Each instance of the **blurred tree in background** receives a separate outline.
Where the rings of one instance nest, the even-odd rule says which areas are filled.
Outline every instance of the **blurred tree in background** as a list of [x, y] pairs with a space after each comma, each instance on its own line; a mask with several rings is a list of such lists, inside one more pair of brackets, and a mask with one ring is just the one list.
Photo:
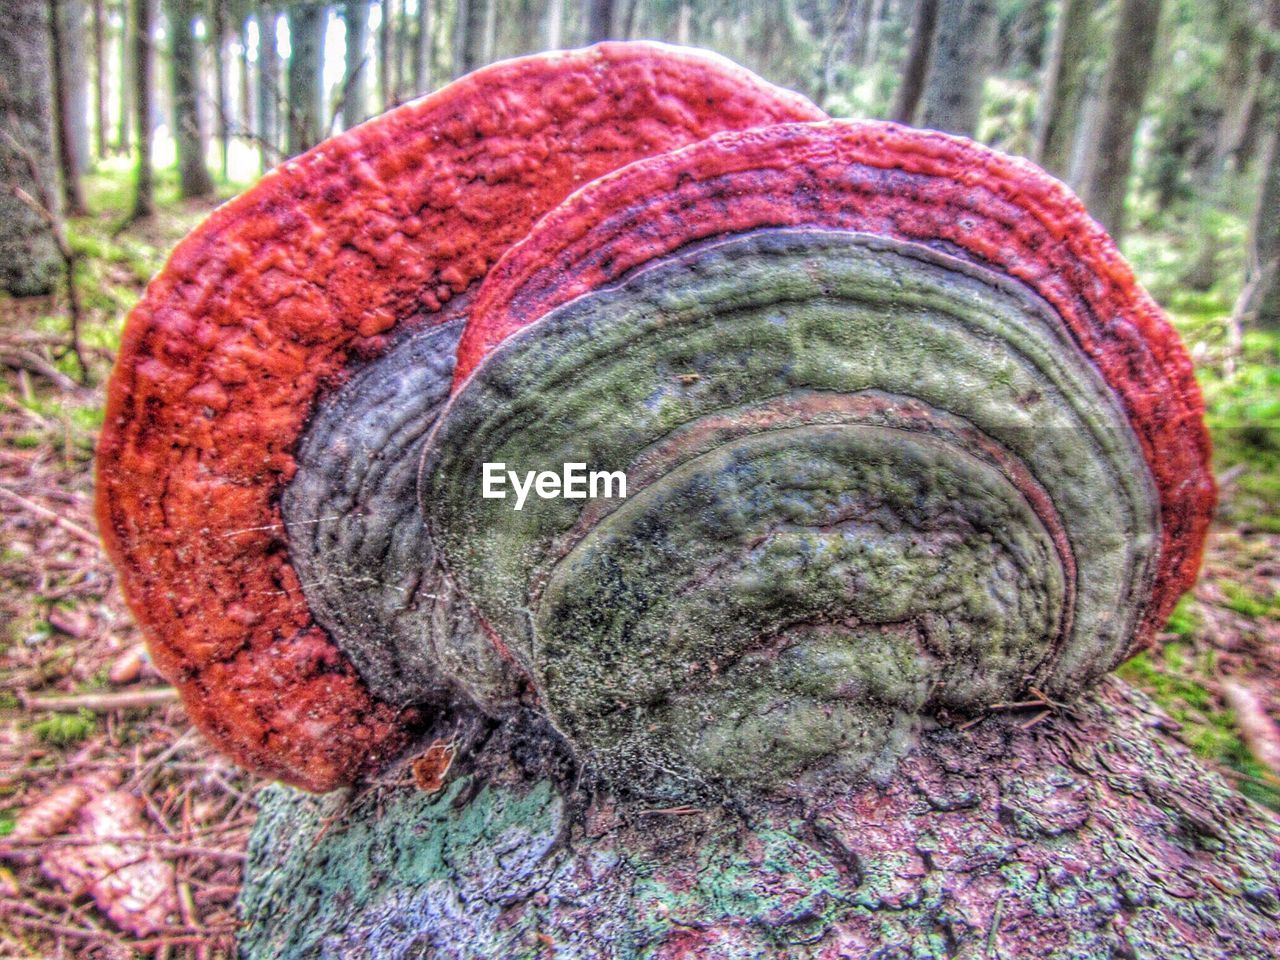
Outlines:
[[[220, 184], [248, 182], [259, 172], [335, 133], [498, 58], [609, 39], [651, 39], [711, 47], [778, 83], [807, 93], [835, 116], [888, 118], [970, 136], [1037, 161], [1076, 188], [1095, 216], [1115, 234], [1165, 232], [1180, 237], [1177, 284], [1196, 292], [1229, 285], [1242, 321], [1277, 324], [1276, 131], [1280, 114], [1280, 0], [349, 0], [24, 0], [7, 4], [7, 15], [43, 31], [24, 47], [14, 38], [4, 52], [9, 97], [46, 116], [27, 120], [19, 138], [27, 151], [56, 161], [50, 175], [58, 215], [84, 212], [82, 178], [92, 163], [131, 153], [136, 162], [136, 215], [153, 211], [152, 163], [177, 165], [183, 196], [209, 196]], [[40, 258], [27, 258], [29, 277], [17, 289], [42, 288]], [[21, 216], [4, 220], [13, 242], [31, 232]]]

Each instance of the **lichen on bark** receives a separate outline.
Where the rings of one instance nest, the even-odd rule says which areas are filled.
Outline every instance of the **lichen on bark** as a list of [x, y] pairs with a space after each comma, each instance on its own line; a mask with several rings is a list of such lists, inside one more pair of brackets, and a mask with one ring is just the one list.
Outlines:
[[933, 728], [895, 772], [842, 795], [818, 801], [754, 801], [731, 809], [715, 804], [677, 810], [646, 810], [582, 786], [570, 768], [530, 760], [560, 749], [499, 727], [462, 760], [442, 792], [427, 795], [408, 786], [368, 794], [331, 823], [334, 801], [276, 787], [264, 794], [242, 898], [245, 960], [343, 957], [542, 958], [961, 958], [1260, 960], [1271, 957], [1280, 932], [1280, 847], [1275, 820], [1240, 796], [1165, 732], [1171, 724], [1148, 700], [1114, 680], [1029, 730], [1023, 716], [999, 714], [970, 729]]

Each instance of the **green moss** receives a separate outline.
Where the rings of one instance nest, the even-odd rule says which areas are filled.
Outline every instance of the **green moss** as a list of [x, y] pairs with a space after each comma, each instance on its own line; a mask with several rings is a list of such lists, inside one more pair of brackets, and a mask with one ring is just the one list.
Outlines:
[[74, 714], [53, 713], [35, 722], [32, 726], [32, 731], [41, 742], [58, 747], [70, 746], [85, 740], [97, 731], [97, 717], [89, 710], [82, 709]]
[[1200, 756], [1220, 766], [1243, 775], [1239, 783], [1242, 792], [1264, 805], [1280, 811], [1280, 789], [1267, 785], [1267, 771], [1251, 754], [1237, 732], [1233, 712], [1220, 705], [1215, 697], [1198, 678], [1214, 676], [1211, 652], [1198, 664], [1189, 656], [1190, 647], [1175, 641], [1158, 651], [1146, 651], [1122, 666], [1118, 672], [1120, 676], [1152, 697], [1159, 706], [1181, 725], [1180, 737]]
[[1246, 617], [1253, 619], [1280, 614], [1280, 593], [1268, 598], [1259, 597], [1238, 583], [1231, 581], [1222, 581], [1220, 586], [1227, 599], [1225, 606]]

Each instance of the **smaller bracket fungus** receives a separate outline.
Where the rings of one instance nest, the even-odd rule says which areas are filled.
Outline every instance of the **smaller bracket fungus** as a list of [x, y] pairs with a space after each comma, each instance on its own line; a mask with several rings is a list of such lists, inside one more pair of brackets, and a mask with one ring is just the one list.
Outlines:
[[[451, 378], [453, 340], [476, 282], [540, 216], [579, 186], [626, 163], [728, 130], [825, 116], [815, 106], [712, 54], [646, 43], [618, 43], [497, 63], [324, 143], [282, 166], [219, 210], [180, 244], [128, 320], [112, 382], [98, 456], [98, 518], [127, 599], [149, 637], [157, 664], [178, 686], [194, 722], [229, 755], [256, 770], [314, 790], [328, 790], [382, 767], [434, 713], [477, 696], [488, 703], [513, 693], [499, 657], [431, 578], [431, 546], [423, 540], [413, 492], [418, 450]], [[410, 330], [425, 338], [403, 344]]]
[[[1198, 392], [1179, 341], [1076, 200], [1043, 173], [965, 140], [883, 124], [835, 121], [731, 133], [637, 163], [585, 187], [545, 218], [500, 262], [480, 290], [459, 347], [456, 390], [426, 446], [421, 477], [422, 506], [448, 575], [529, 679], [547, 713], [589, 764], [629, 789], [677, 799], [711, 786], [817, 795], [887, 766], [929, 717], [968, 715], [1039, 688], [1058, 698], [1076, 696], [1151, 638], [1197, 568], [1214, 493]], [[574, 459], [625, 471], [631, 483], [626, 501], [535, 501], [518, 514], [477, 496], [481, 463], [495, 459], [543, 468]]]

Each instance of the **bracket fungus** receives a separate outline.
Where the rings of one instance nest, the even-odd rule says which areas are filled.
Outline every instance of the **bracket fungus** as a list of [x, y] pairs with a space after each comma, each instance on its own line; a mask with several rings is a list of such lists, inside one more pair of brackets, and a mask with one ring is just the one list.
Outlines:
[[[395, 414], [360, 423], [345, 448], [323, 432], [342, 413], [341, 383], [371, 379], [355, 369], [380, 354], [417, 370], [410, 399], [428, 419], [447, 388], [453, 345], [471, 291], [497, 258], [543, 214], [578, 186], [633, 160], [726, 130], [825, 116], [811, 103], [711, 54], [643, 42], [516, 59], [484, 69], [330, 140], [273, 171], [254, 188], [221, 208], [180, 244], [128, 320], [110, 390], [98, 457], [98, 515], [106, 546], [121, 574], [125, 596], [148, 635], [157, 664], [177, 685], [196, 725], [235, 759], [272, 776], [315, 790], [330, 789], [380, 767], [403, 745], [419, 719], [414, 707], [438, 697], [436, 671], [409, 652], [402, 668], [359, 645], [375, 613], [394, 631], [420, 636], [433, 617], [418, 575], [404, 568], [403, 542], [382, 512], [406, 486], [395, 465], [418, 440]], [[306, 491], [284, 494], [310, 456], [328, 476], [349, 468], [329, 486], [304, 468]], [[398, 353], [397, 342], [409, 329], [431, 331]], [[299, 440], [313, 415], [321, 421], [310, 444]], [[296, 522], [281, 513], [293, 500]], [[426, 689], [407, 690], [406, 676]]]
[[[648, 44], [612, 44], [495, 65], [320, 146], [222, 209], [180, 247], [128, 322], [100, 453], [100, 520], [130, 600], [199, 726], [240, 762], [317, 792], [399, 765], [415, 774], [335, 827], [324, 801], [279, 788], [265, 800], [243, 896], [245, 957], [634, 957], [1111, 956], [1263, 957], [1276, 936], [1280, 851], [1267, 820], [1152, 728], [1152, 706], [1105, 675], [1153, 639], [1196, 574], [1215, 497], [1201, 398], [1183, 345], [1108, 238], [1066, 188], [1032, 165], [956, 137], [877, 122], [827, 121], [814, 106], [714, 57]], [[626, 479], [596, 496], [565, 491], [587, 468]], [[517, 504], [484, 494], [489, 475], [526, 476]], [[1029, 697], [1050, 711], [1030, 725], [999, 710]]]

